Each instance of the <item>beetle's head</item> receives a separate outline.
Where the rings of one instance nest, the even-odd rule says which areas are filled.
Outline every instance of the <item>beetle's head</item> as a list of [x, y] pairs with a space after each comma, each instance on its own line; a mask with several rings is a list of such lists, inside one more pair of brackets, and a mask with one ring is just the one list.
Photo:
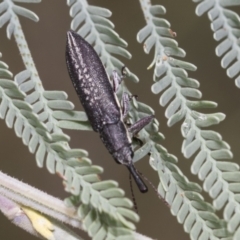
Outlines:
[[118, 152], [113, 153], [113, 156], [117, 163], [125, 165], [128, 165], [132, 163], [132, 161], [133, 155], [134, 155], [132, 150], [131, 147], [125, 146], [127, 147], [123, 147], [117, 151]]
[[148, 190], [147, 186], [145, 184], [141, 178], [138, 171], [135, 168], [132, 161], [134, 154], [132, 148], [128, 146], [125, 146], [118, 150], [117, 152], [113, 153], [113, 156], [117, 163], [125, 165], [128, 169], [130, 173], [133, 177], [140, 191], [143, 193], [147, 192]]

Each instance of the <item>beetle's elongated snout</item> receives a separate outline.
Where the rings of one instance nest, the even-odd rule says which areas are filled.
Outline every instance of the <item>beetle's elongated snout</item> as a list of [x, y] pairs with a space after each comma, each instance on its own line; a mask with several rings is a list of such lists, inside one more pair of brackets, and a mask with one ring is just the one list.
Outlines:
[[143, 181], [141, 177], [140, 177], [138, 172], [136, 170], [133, 164], [129, 164], [131, 165], [127, 165], [127, 167], [134, 179], [139, 189], [142, 193], [146, 193], [148, 190], [147, 186], [146, 185]]
[[89, 48], [92, 48], [80, 35], [72, 31], [68, 31], [67, 34], [67, 38], [66, 51], [67, 55], [71, 54], [73, 58], [79, 59], [80, 62], [81, 60], [81, 58], [86, 57], [84, 58], [88, 57], [88, 54]]
[[80, 37], [81, 36], [72, 31], [67, 31], [67, 43], [68, 47], [76, 47], [80, 44], [78, 44], [79, 40], [83, 39]]
[[72, 31], [68, 31], [67, 34], [67, 46], [70, 47], [76, 46], [76, 44], [74, 34]]

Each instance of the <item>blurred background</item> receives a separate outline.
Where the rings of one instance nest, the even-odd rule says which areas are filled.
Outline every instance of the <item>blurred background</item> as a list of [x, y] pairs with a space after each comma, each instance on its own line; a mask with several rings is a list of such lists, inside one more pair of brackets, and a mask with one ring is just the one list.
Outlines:
[[[189, 76], [199, 81], [204, 100], [210, 100], [218, 103], [218, 108], [213, 112], [222, 112], [227, 115], [226, 119], [219, 125], [210, 128], [219, 132], [230, 145], [234, 154], [234, 161], [239, 164], [240, 152], [239, 143], [240, 127], [239, 129], [240, 115], [239, 106], [240, 90], [235, 87], [234, 80], [227, 78], [225, 70], [220, 67], [220, 60], [215, 54], [215, 48], [217, 44], [213, 39], [210, 23], [206, 14], [200, 18], [195, 15], [196, 4], [191, 1], [175, 1], [164, 0], [151, 2], [155, 4], [160, 4], [166, 7], [168, 13], [164, 16], [171, 24], [172, 30], [177, 33], [176, 41], [187, 53], [185, 60], [198, 66], [197, 72], [189, 72]], [[36, 23], [22, 17], [20, 19], [31, 52], [41, 79], [46, 90], [62, 90], [67, 92], [70, 101], [74, 103], [77, 110], [82, 109], [67, 72], [64, 56], [65, 52], [66, 32], [70, 27], [71, 19], [66, 1], [43, 1], [38, 4], [21, 4], [39, 15], [40, 21]], [[159, 95], [153, 95], [150, 90], [152, 83], [153, 70], [146, 70], [153, 58], [152, 51], [148, 56], [143, 52], [142, 45], [136, 41], [136, 34], [146, 24], [138, 1], [91, 0], [89, 4], [105, 7], [114, 12], [111, 18], [117, 32], [129, 44], [128, 49], [133, 56], [131, 60], [123, 60], [127, 67], [140, 78], [140, 83], [136, 84], [126, 80], [127, 85], [131, 92], [139, 96], [139, 100], [151, 106], [156, 111], [156, 116], [160, 123], [160, 131], [167, 137], [161, 144], [167, 148], [169, 153], [176, 155], [179, 161], [178, 165], [191, 181], [199, 182], [198, 178], [190, 173], [191, 159], [185, 160], [180, 151], [183, 139], [180, 133], [180, 123], [168, 129], [164, 113], [165, 109], [159, 105]], [[69, 195], [63, 190], [61, 179], [56, 175], [49, 174], [45, 168], [39, 169], [36, 165], [35, 158], [22, 143], [21, 139], [17, 138], [13, 130], [7, 128], [4, 120], [0, 121], [1, 170], [6, 173], [59, 198], [63, 199]], [[146, 194], [140, 194], [134, 185], [135, 194], [141, 219], [137, 226], [137, 231], [155, 239], [189, 239], [183, 228], [171, 214], [169, 210], [157, 197], [152, 189]], [[101, 179], [114, 179], [120, 183], [120, 187], [124, 189], [127, 196], [131, 198], [128, 173], [125, 167], [116, 164], [102, 144], [95, 132], [66, 131], [71, 137], [70, 147], [75, 148], [82, 148], [87, 150], [94, 164], [101, 165], [105, 170]], [[3, 55], [2, 60], [8, 64], [11, 71], [16, 74], [24, 69], [17, 47], [14, 40], [8, 40], [6, 36], [6, 26], [0, 29], [0, 51]], [[12, 225], [4, 216], [0, 213], [0, 239], [37, 239]], [[159, 181], [156, 172], [151, 169], [146, 158], [137, 163], [137, 168], [157, 186]], [[85, 234], [79, 232], [85, 239], [89, 239]], [[233, 9], [240, 14], [240, 7]]]

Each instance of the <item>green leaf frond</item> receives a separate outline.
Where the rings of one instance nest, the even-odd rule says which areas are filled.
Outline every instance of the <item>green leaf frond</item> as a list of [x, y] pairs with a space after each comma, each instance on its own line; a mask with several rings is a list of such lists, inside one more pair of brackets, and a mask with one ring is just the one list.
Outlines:
[[219, 113], [205, 114], [195, 110], [201, 108], [211, 108], [216, 107], [216, 103], [208, 101], [194, 100], [188, 100], [193, 98], [200, 99], [202, 94], [198, 89], [199, 83], [196, 79], [189, 78], [186, 70], [196, 70], [195, 66], [184, 61], [173, 58], [172, 56], [180, 57], [184, 57], [185, 53], [171, 37], [176, 37], [169, 28], [171, 24], [164, 19], [157, 17], [157, 14], [165, 14], [165, 8], [158, 5], [149, 5], [147, 1], [141, 1], [142, 8], [147, 24], [144, 28], [139, 31], [137, 38], [140, 43], [144, 41], [144, 50], [147, 54], [154, 46], [155, 50], [154, 60], [151, 66], [155, 65], [154, 72], [154, 83], [152, 86], [152, 92], [156, 94], [163, 92], [160, 98], [160, 105], [164, 106], [168, 105], [164, 115], [168, 118], [168, 125], [171, 126], [183, 119], [185, 119], [181, 126], [181, 131], [184, 138], [182, 147], [182, 151], [185, 157], [189, 158], [197, 153], [192, 165], [191, 170], [192, 174], [198, 174], [199, 179], [204, 181], [203, 186], [204, 190], [208, 192], [213, 199], [214, 208], [218, 210], [224, 207], [224, 218], [228, 223], [228, 231], [233, 232], [237, 232], [234, 239], [239, 239], [240, 230], [239, 226], [240, 212], [239, 198], [240, 184], [240, 178], [239, 165], [231, 162], [221, 161], [232, 158], [232, 153], [228, 144], [222, 140], [221, 135], [215, 131], [207, 130], [203, 130], [202, 128], [211, 126], [220, 122], [225, 118], [225, 114]]
[[[168, 205], [173, 215], [176, 216], [179, 223], [183, 224], [185, 231], [190, 234], [191, 239], [210, 239], [218, 239], [222, 237], [231, 237], [231, 233], [228, 232], [226, 222], [218, 218], [214, 211], [214, 207], [210, 204], [205, 202], [204, 199], [200, 193], [202, 189], [199, 185], [193, 182], [190, 182], [177, 166], [177, 158], [173, 155], [168, 153], [166, 149], [158, 143], [164, 138], [162, 134], [158, 132], [159, 124], [155, 119], [154, 122], [143, 130], [139, 132], [138, 137], [146, 143], [140, 148], [135, 151], [135, 155], [133, 161], [137, 161], [150, 152], [151, 154], [149, 161], [150, 165], [158, 174], [160, 182], [157, 190], [160, 198]], [[130, 114], [130, 119], [134, 122], [138, 120], [142, 117], [152, 113], [152, 109], [144, 104], [134, 100]]]
[[[47, 121], [46, 124], [42, 122], [40, 116], [33, 111], [34, 107], [26, 101], [24, 101], [25, 93], [20, 89], [22, 85], [18, 86], [19, 80], [27, 77], [31, 74], [26, 70], [16, 75], [15, 82], [10, 80], [12, 73], [7, 70], [7, 65], [2, 62], [0, 70], [0, 96], [1, 100], [0, 109], [0, 117], [6, 121], [7, 126], [14, 129], [17, 136], [22, 138], [24, 144], [28, 145], [30, 152], [36, 154], [36, 160], [39, 167], [43, 167], [44, 161], [46, 161], [47, 169], [52, 173], [58, 173], [64, 180], [65, 190], [74, 194], [70, 199], [74, 199], [77, 206], [79, 206], [78, 211], [78, 215], [83, 221], [84, 228], [89, 234], [97, 239], [99, 235], [117, 236], [126, 233], [130, 234], [134, 226], [127, 218], [133, 221], [138, 221], [138, 216], [129, 209], [132, 207], [131, 201], [124, 197], [124, 191], [118, 188], [118, 184], [114, 181], [100, 181], [98, 174], [102, 172], [102, 168], [91, 164], [91, 160], [87, 156], [87, 151], [80, 149], [70, 149], [66, 142], [69, 137], [59, 131], [54, 131], [50, 132], [48, 127], [51, 120]], [[45, 111], [49, 114], [52, 110], [45, 108]]]
[[0, 29], [3, 25], [7, 24], [7, 37], [10, 39], [13, 33], [17, 26], [15, 21], [14, 18], [15, 15], [19, 15], [30, 19], [36, 22], [39, 20], [38, 16], [33, 12], [23, 7], [21, 7], [15, 4], [14, 2], [31, 3], [38, 3], [42, 1], [40, 0], [14, 0], [16, 1], [8, 0], [3, 0], [0, 4]]
[[[215, 239], [221, 236], [228, 237], [232, 235], [227, 231], [225, 222], [220, 220], [214, 213], [213, 207], [205, 202], [202, 196], [198, 192], [202, 190], [199, 185], [188, 181], [188, 180], [177, 167], [175, 164], [177, 160], [176, 157], [168, 153], [166, 149], [158, 143], [165, 137], [158, 131], [159, 122], [156, 119], [139, 133], [139, 138], [145, 143], [141, 148], [136, 148], [133, 161], [137, 161], [151, 152], [150, 164], [156, 172], [157, 171], [160, 179], [160, 183], [158, 189], [160, 196], [171, 209], [173, 215], [177, 216], [178, 221], [184, 225], [185, 230], [190, 234], [192, 239], [198, 239], [199, 235], [202, 239], [206, 239], [210, 236], [216, 236]], [[139, 102], [134, 99], [132, 104], [132, 108], [129, 114], [129, 119], [130, 123], [135, 122], [141, 118], [155, 113], [148, 105]], [[83, 15], [86, 22], [80, 27], [79, 34], [84, 30], [89, 19], [86, 18], [87, 13], [82, 4], [78, 1], [68, 1], [69, 5], [73, 4], [70, 11], [70, 14], [78, 12], [81, 17]], [[91, 37], [89, 37], [98, 35], [95, 25], [97, 24], [90, 21], [92, 23], [88, 27], [88, 34], [83, 35], [88, 42]], [[121, 68], [123, 64], [119, 64], [115, 61], [110, 61], [104, 62], [106, 68], [111, 70]], [[105, 41], [99, 42], [95, 39], [89, 42], [95, 45], [95, 49], [105, 49], [107, 45]], [[105, 51], [103, 52], [98, 51], [98, 53], [101, 57], [106, 56], [111, 60], [110, 54]], [[118, 93], [120, 98], [123, 92], [129, 92], [124, 84]], [[185, 65], [190, 68], [194, 68], [191, 64], [187, 64], [179, 62], [175, 64]], [[101, 15], [100, 9], [98, 7], [94, 7], [94, 9], [99, 9], [99, 15]], [[76, 20], [75, 17], [72, 22], [72, 27]], [[103, 12], [109, 12], [105, 8]], [[174, 34], [170, 31], [169, 29], [169, 34]], [[94, 14], [98, 14], [96, 10]], [[164, 20], [162, 24], [166, 24]], [[168, 51], [172, 51], [170, 47]], [[120, 44], [115, 42], [111, 43]]]
[[[121, 70], [124, 65], [121, 61], [111, 54], [122, 56], [129, 59], [131, 55], [125, 48], [127, 44], [114, 30], [114, 25], [111, 21], [107, 19], [112, 15], [111, 11], [105, 8], [98, 7], [89, 5], [86, 0], [67, 0], [67, 3], [70, 7], [70, 15], [73, 19], [71, 23], [71, 29], [77, 32], [91, 44], [93, 45], [95, 50], [100, 57], [102, 62], [105, 67], [108, 74], [111, 75], [112, 71], [117, 69], [117, 71]], [[132, 81], [137, 82], [139, 81], [136, 75], [128, 70], [128, 76]]]
[[[5, 0], [0, 5], [0, 26], [8, 22], [7, 33], [9, 39], [13, 33], [26, 69], [15, 76], [14, 81], [9, 80], [12, 76], [4, 62], [0, 62], [0, 96], [1, 100], [0, 111], [9, 127], [14, 127], [16, 133], [36, 156], [38, 166], [43, 167], [44, 162], [51, 173], [58, 173], [64, 180], [66, 190], [73, 195], [64, 201], [70, 206], [78, 206], [78, 214], [82, 221], [85, 229], [93, 239], [130, 239], [134, 226], [127, 218], [133, 221], [138, 221], [138, 216], [130, 210], [132, 203], [124, 197], [124, 192], [117, 187], [117, 183], [113, 181], [100, 181], [98, 174], [103, 171], [100, 167], [92, 165], [87, 152], [81, 149], [71, 149], [68, 144], [69, 136], [63, 133], [61, 128], [87, 130], [91, 129], [84, 112], [73, 111], [74, 105], [67, 100], [67, 93], [59, 91], [45, 91], [41, 82], [27, 46], [18, 18], [16, 14], [22, 15], [34, 20], [38, 19], [36, 15], [28, 10], [16, 9], [14, 3], [9, 0]], [[165, 106], [175, 94], [177, 98], [170, 104], [166, 113], [169, 119], [169, 126], [185, 117], [185, 121], [182, 126], [182, 132], [186, 138], [183, 147], [184, 154], [189, 157], [201, 148], [200, 155], [204, 150], [205, 158], [194, 160], [199, 177], [205, 173], [206, 166], [208, 170], [204, 178], [206, 187], [211, 188], [217, 197], [214, 204], [219, 208], [226, 203], [226, 193], [228, 202], [225, 212], [225, 219], [235, 219], [228, 226], [237, 228], [239, 217], [239, 195], [234, 193], [239, 191], [238, 165], [231, 164], [214, 160], [224, 156], [232, 156], [228, 146], [222, 139], [220, 135], [212, 131], [202, 131], [200, 127], [209, 126], [223, 120], [224, 115], [219, 113], [206, 115], [193, 110], [203, 107], [215, 107], [215, 103], [207, 101], [189, 101], [185, 97], [201, 97], [201, 92], [196, 89], [199, 85], [197, 81], [188, 77], [185, 70], [195, 70], [195, 66], [189, 63], [175, 59], [169, 56], [185, 56], [184, 51], [177, 46], [177, 42], [169, 37], [174, 37], [175, 33], [169, 29], [170, 25], [167, 21], [156, 16], [166, 11], [162, 6], [147, 6], [145, 12], [148, 25], [142, 29], [138, 35], [138, 39], [141, 43], [148, 36], [143, 49], [148, 53], [155, 45], [155, 55], [152, 67], [155, 63], [155, 82], [161, 83], [153, 88], [153, 92], [159, 92], [170, 85], [160, 103]], [[175, 164], [178, 160], [159, 144], [164, 137], [159, 131], [159, 124], [156, 119], [140, 132], [139, 137], [144, 143], [142, 147], [135, 145], [134, 162], [151, 153], [149, 161], [153, 169], [158, 173], [160, 180], [158, 188], [159, 197], [164, 199], [171, 211], [184, 226], [185, 231], [189, 233], [192, 239], [231, 239], [231, 233], [227, 231], [227, 223], [215, 215], [213, 206], [205, 202], [200, 194], [201, 188], [198, 184], [189, 181]], [[68, 0], [67, 4], [71, 7], [70, 14], [73, 18], [71, 28], [79, 33], [95, 47], [109, 74], [115, 69], [120, 70], [124, 64], [111, 54], [117, 54], [128, 58], [132, 56], [123, 48], [128, 45], [113, 29], [114, 25], [106, 18], [112, 14], [109, 10], [88, 5], [86, 1]], [[154, 112], [150, 107], [134, 99], [129, 116], [129, 121], [134, 122], [141, 118]], [[137, 83], [138, 78], [128, 70], [128, 77]], [[128, 91], [124, 85], [117, 94]], [[40, 2], [32, 0], [23, 0], [20, 2]], [[223, 174], [222, 169], [227, 167], [227, 171]], [[227, 183], [234, 180], [236, 183]], [[210, 158], [210, 168], [208, 162]]]
[[[48, 170], [52, 173], [58, 173], [64, 180], [66, 191], [71, 192], [73, 195], [78, 207], [78, 215], [83, 221], [84, 228], [93, 239], [115, 238], [119, 236], [132, 234], [135, 227], [131, 221], [137, 222], [139, 219], [138, 215], [131, 210], [132, 206], [132, 202], [124, 197], [124, 191], [120, 189], [115, 181], [100, 181], [98, 174], [102, 173], [102, 167], [92, 165], [91, 161], [88, 157], [87, 151], [80, 149], [71, 149], [68, 144], [69, 136], [63, 133], [58, 126], [58, 121], [56, 116], [59, 116], [59, 111], [63, 111], [73, 109], [73, 104], [66, 100], [67, 96], [66, 93], [58, 91], [45, 91], [34, 64], [18, 18], [14, 10], [14, 4], [10, 1], [3, 1], [8, 4], [6, 11], [11, 13], [11, 17], [7, 28], [8, 38], [13, 34], [26, 68], [25, 70], [15, 76], [14, 82], [8, 79], [13, 75], [7, 69], [7, 64], [1, 63], [1, 104], [0, 106], [2, 118], [5, 118], [6, 122], [9, 127], [14, 127], [16, 134], [23, 139], [24, 144], [28, 146], [31, 153], [35, 153], [38, 167], [43, 167], [45, 161]], [[84, 118], [82, 129], [86, 129], [86, 118]], [[27, 13], [23, 11], [23, 15]]]
[[240, 18], [238, 14], [231, 10], [224, 8], [228, 7], [240, 5], [240, 1], [232, 0], [215, 0], [211, 1], [203, 0], [205, 1], [200, 1], [192, 0], [195, 2], [200, 2], [196, 9], [196, 14], [199, 16], [203, 15], [206, 12], [208, 12], [208, 16], [211, 22], [211, 28], [214, 33], [214, 39], [219, 42], [220, 42], [216, 48], [216, 54], [218, 57], [222, 57], [221, 64], [222, 68], [227, 69], [227, 73], [228, 77], [232, 78], [236, 78], [235, 83], [238, 88], [240, 88]]

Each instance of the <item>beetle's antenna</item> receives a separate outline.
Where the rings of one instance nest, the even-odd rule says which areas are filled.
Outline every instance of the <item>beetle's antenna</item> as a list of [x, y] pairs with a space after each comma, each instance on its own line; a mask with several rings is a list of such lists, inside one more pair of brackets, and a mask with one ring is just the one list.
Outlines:
[[136, 199], [134, 194], [132, 182], [131, 173], [129, 173], [129, 177], [130, 187], [132, 197], [133, 205], [134, 203], [134, 208], [136, 212], [137, 213], [138, 213], [138, 209]]
[[146, 177], [140, 172], [135, 168], [135, 169], [140, 176], [141, 174], [141, 177], [145, 179], [153, 189], [156, 193], [160, 200], [163, 201], [166, 206], [170, 208], [171, 207], [168, 202], [163, 198], [165, 197], [162, 197], [153, 183]]

